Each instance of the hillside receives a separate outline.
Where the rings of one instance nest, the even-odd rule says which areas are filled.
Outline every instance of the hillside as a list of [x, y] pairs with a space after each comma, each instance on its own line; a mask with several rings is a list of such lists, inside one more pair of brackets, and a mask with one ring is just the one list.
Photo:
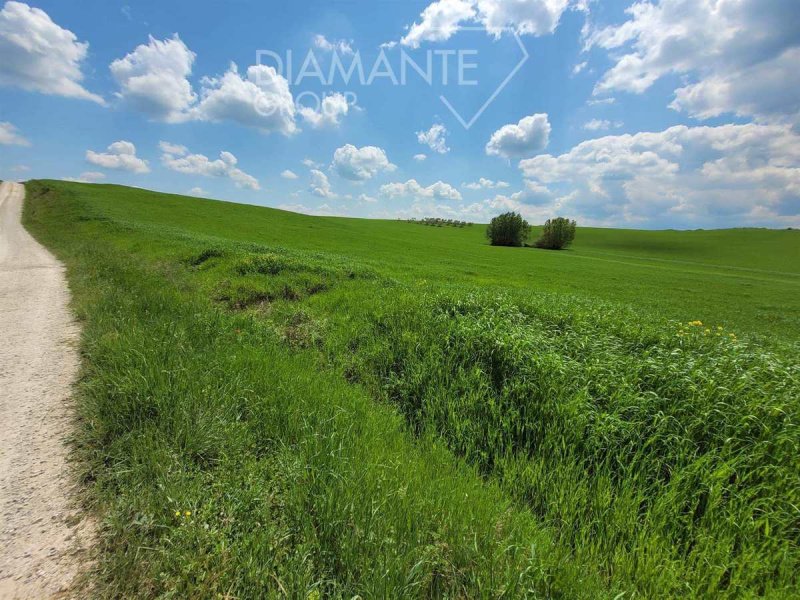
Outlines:
[[653, 232], [579, 228], [575, 248], [564, 252], [489, 247], [481, 227], [433, 228], [413, 223], [310, 217], [270, 209], [167, 195], [130, 188], [36, 181], [27, 183], [26, 226], [68, 265], [75, 310], [83, 322], [80, 457], [107, 529], [100, 555], [100, 584], [104, 595], [361, 597], [686, 597], [788, 596], [797, 588], [800, 563], [796, 498], [800, 492], [800, 374], [796, 358], [800, 318], [800, 238], [797, 231], [752, 230]]
[[429, 227], [405, 222], [315, 217], [261, 207], [177, 196], [107, 185], [81, 186], [81, 198], [91, 209], [115, 219], [177, 228], [185, 232], [231, 240], [338, 254], [362, 261], [392, 276], [518, 288], [526, 292], [537, 291], [568, 293], [638, 306], [680, 320], [700, 319], [796, 341], [800, 332], [800, 231], [748, 229], [680, 232], [597, 229], [582, 227], [572, 249], [558, 253], [489, 247], [484, 237], [484, 225], [461, 229]]

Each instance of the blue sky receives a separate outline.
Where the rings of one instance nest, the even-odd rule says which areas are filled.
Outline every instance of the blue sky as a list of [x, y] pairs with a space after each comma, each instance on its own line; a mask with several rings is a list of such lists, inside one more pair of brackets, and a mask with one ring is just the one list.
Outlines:
[[[517, 210], [535, 223], [560, 214], [591, 225], [646, 228], [800, 225], [800, 5], [794, 0], [653, 0], [649, 2], [581, 0], [296, 1], [230, 0], [226, 2], [65, 0], [5, 3], [0, 14], [0, 178], [68, 178], [118, 183], [277, 207], [309, 213], [389, 218], [439, 216], [482, 222], [505, 210]], [[431, 57], [431, 85], [411, 69], [404, 84], [393, 84], [387, 70], [399, 79], [403, 57], [424, 68]], [[357, 60], [364, 66], [366, 81], [328, 76], [334, 59], [347, 67]], [[467, 129], [465, 125], [519, 64], [519, 69]], [[279, 65], [261, 50], [293, 57], [294, 73]], [[383, 66], [369, 82], [369, 74], [380, 59]]]

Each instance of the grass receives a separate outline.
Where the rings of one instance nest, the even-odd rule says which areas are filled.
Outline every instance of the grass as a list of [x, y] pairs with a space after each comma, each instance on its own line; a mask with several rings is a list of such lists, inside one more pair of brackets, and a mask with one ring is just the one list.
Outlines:
[[84, 370], [80, 387], [80, 454], [104, 523], [98, 590], [107, 597], [317, 597], [703, 597], [792, 596], [800, 568], [800, 454], [798, 328], [799, 237], [795, 231], [649, 232], [579, 229], [574, 250], [559, 252], [488, 247], [481, 227], [435, 228], [400, 222], [313, 218], [267, 209], [164, 195], [128, 188], [30, 181], [24, 222], [67, 263], [75, 310], [83, 322]]
[[[800, 231], [747, 229], [681, 232], [596, 229], [581, 227], [572, 249], [562, 252], [540, 252], [487, 246], [483, 226], [437, 228], [402, 222], [312, 217], [266, 208], [148, 192], [119, 186], [98, 185], [84, 188], [80, 194], [108, 218], [140, 224], [169, 225], [189, 235], [216, 236], [227, 240], [337, 254], [378, 269], [384, 274], [404, 280], [423, 279], [440, 283], [467, 284], [516, 290], [525, 295], [542, 291], [582, 296], [592, 301], [600, 299], [634, 306], [675, 319], [712, 321], [753, 333], [795, 342], [800, 336]], [[533, 228], [531, 239], [538, 237], [539, 228]]]

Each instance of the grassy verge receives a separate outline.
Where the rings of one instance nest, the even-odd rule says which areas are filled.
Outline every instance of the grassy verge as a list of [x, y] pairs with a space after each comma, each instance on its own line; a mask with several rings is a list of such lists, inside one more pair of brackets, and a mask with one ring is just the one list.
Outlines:
[[[234, 261], [246, 280], [263, 267], [250, 259], [257, 247], [196, 240], [169, 230], [108, 221], [67, 189], [36, 183], [28, 184], [25, 224], [67, 263], [76, 312], [83, 323], [84, 371], [80, 385], [81, 448], [104, 521], [99, 583], [104, 596], [261, 598], [267, 596], [391, 597], [560, 595], [593, 597], [605, 588], [555, 547], [546, 528], [512, 505], [494, 485], [486, 485], [434, 439], [413, 439], [394, 410], [376, 405], [365, 394], [332, 373], [321, 373], [313, 351], [288, 351], [284, 334], [257, 313], [240, 309], [267, 301], [289, 304], [312, 292], [306, 279], [329, 262], [315, 256], [294, 256], [295, 265], [308, 265], [298, 279], [292, 271], [272, 289], [255, 292], [242, 283], [231, 295], [231, 282], [215, 280], [213, 298], [206, 294], [208, 267], [222, 255]], [[348, 281], [360, 267], [340, 264], [326, 267], [330, 286], [339, 275]]]
[[[413, 265], [408, 258], [366, 260], [349, 236], [336, 253], [300, 251], [329, 222], [281, 216], [286, 246], [255, 244], [229, 225], [261, 219], [259, 209], [228, 206], [231, 222], [214, 222], [218, 205], [113, 188], [36, 182], [29, 184], [25, 223], [68, 264], [77, 312], [84, 321], [85, 372], [82, 384], [83, 447], [107, 521], [102, 578], [106, 595], [360, 596], [608, 597], [620, 593], [647, 597], [790, 596], [798, 584], [800, 475], [797, 344], [762, 340], [725, 323], [681, 324], [642, 310], [563, 294], [532, 294], [519, 280], [502, 295], [483, 264], [470, 274]], [[794, 282], [786, 271], [771, 300], [778, 303]], [[409, 224], [384, 224], [421, 230], [428, 239], [443, 231]], [[430, 245], [442, 257], [455, 236]], [[173, 204], [156, 209], [157, 219], [147, 212], [160, 198]]]

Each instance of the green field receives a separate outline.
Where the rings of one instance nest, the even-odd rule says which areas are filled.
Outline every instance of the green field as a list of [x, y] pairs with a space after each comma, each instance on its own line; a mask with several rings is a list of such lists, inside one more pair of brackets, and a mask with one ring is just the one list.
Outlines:
[[80, 430], [76, 445], [90, 495], [104, 523], [97, 577], [99, 593], [108, 597], [555, 597], [576, 598], [793, 596], [798, 588], [800, 567], [800, 231], [748, 230], [651, 232], [580, 228], [573, 249], [561, 252], [488, 246], [480, 224], [460, 229], [402, 222], [310, 217], [264, 208], [188, 198], [120, 187], [39, 181], [27, 183], [25, 225], [67, 264], [75, 310], [83, 324], [83, 372], [79, 392]]

